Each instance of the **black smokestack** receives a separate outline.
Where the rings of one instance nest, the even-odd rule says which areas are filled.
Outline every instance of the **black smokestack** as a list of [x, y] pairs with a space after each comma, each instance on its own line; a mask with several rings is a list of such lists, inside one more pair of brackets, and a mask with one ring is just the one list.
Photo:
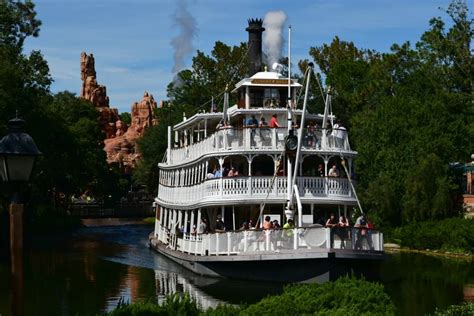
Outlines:
[[248, 19], [248, 26], [246, 30], [249, 34], [248, 47], [249, 69], [249, 76], [251, 76], [258, 72], [262, 70], [262, 34], [265, 29], [262, 25], [263, 25], [263, 19]]

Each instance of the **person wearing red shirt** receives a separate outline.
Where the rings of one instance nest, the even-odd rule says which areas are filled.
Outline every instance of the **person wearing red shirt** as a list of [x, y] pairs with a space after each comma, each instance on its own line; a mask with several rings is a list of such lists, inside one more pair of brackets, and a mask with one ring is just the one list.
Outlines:
[[277, 116], [276, 114], [273, 114], [269, 125], [270, 128], [276, 128], [280, 127], [278, 123]]

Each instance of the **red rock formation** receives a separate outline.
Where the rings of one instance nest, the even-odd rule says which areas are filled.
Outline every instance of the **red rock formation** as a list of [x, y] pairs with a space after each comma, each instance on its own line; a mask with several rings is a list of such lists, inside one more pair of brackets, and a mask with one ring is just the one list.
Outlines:
[[82, 86], [80, 97], [89, 101], [99, 110], [99, 122], [101, 129], [105, 134], [106, 138], [114, 137], [116, 131], [115, 122], [119, 119], [118, 110], [114, 108], [109, 108], [109, 97], [107, 96], [106, 87], [98, 84], [96, 79], [95, 62], [93, 54], [87, 55], [87, 53], [83, 52], [81, 54], [81, 64], [80, 62]]
[[129, 172], [135, 167], [140, 155], [136, 149], [136, 140], [143, 135], [145, 129], [156, 124], [156, 122], [153, 118], [153, 111], [157, 108], [157, 104], [151, 94], [145, 92], [142, 100], [133, 104], [131, 110], [131, 117], [132, 121], [129, 127], [120, 120], [117, 109], [109, 107], [109, 97], [107, 96], [106, 87], [98, 84], [96, 79], [95, 62], [93, 54], [88, 55], [84, 51], [81, 55], [81, 75], [82, 85], [80, 97], [90, 101], [97, 109], [99, 113], [99, 123], [106, 137], [104, 141], [105, 145], [104, 149], [107, 154], [107, 162], [110, 164], [117, 163], [122, 167], [124, 172]]
[[140, 102], [136, 102], [132, 105], [131, 112], [131, 116], [132, 120], [131, 125], [126, 134], [128, 139], [135, 139], [141, 136], [147, 127], [155, 125], [155, 123], [153, 120], [153, 111], [157, 108], [157, 104], [152, 95], [145, 91], [143, 98]]
[[104, 140], [105, 144], [104, 150], [107, 152], [107, 161], [109, 164], [116, 163], [120, 164], [127, 173], [136, 167], [137, 160], [141, 157], [136, 148], [136, 143], [139, 137], [143, 135], [145, 129], [156, 124], [156, 122], [153, 118], [153, 111], [158, 107], [152, 95], [145, 91], [143, 98], [140, 102], [133, 103], [131, 110], [131, 125], [127, 128], [120, 120], [116, 121], [115, 126], [116, 130], [115, 137]]

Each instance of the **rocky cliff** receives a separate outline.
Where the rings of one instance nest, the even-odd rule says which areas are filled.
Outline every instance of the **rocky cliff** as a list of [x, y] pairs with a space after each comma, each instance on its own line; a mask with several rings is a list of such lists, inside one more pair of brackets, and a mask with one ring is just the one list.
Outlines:
[[81, 55], [81, 76], [82, 84], [80, 97], [90, 101], [97, 109], [99, 113], [99, 123], [101, 128], [105, 135], [105, 145], [104, 149], [107, 154], [107, 163], [112, 164], [117, 163], [124, 172], [130, 172], [135, 167], [140, 155], [136, 147], [137, 139], [143, 135], [145, 129], [156, 124], [156, 122], [153, 118], [153, 111], [157, 108], [157, 104], [152, 95], [145, 91], [142, 101], [133, 103], [131, 110], [131, 124], [129, 127], [121, 121], [118, 112], [118, 110], [109, 106], [109, 97], [107, 96], [106, 87], [97, 83], [94, 56], [83, 52]]

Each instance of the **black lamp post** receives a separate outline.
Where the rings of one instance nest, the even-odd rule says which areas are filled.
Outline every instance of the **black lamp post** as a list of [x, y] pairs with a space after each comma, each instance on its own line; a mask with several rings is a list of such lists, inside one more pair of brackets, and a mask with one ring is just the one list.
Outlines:
[[9, 121], [8, 125], [9, 133], [0, 140], [0, 176], [3, 182], [7, 182], [14, 187], [13, 193], [9, 209], [10, 225], [10, 243], [11, 261], [12, 283], [12, 315], [23, 315], [23, 245], [23, 205], [19, 198], [17, 190], [19, 185], [28, 182], [36, 157], [42, 155], [31, 136], [23, 132], [24, 120], [16, 118]]

